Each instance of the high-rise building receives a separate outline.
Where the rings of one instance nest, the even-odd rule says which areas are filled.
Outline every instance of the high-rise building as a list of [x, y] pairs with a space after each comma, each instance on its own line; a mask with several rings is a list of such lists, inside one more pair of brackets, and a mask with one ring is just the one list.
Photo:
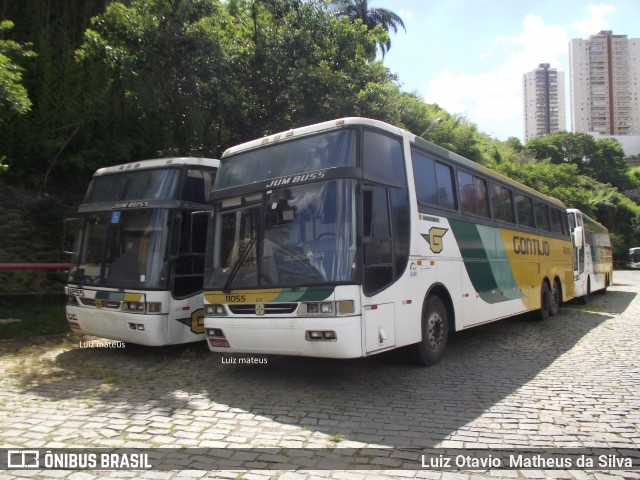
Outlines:
[[590, 36], [588, 40], [572, 39], [569, 46], [570, 62], [570, 69], [572, 124], [572, 130], [576, 132], [596, 132], [602, 135], [640, 135], [640, 39], [628, 39], [626, 35], [613, 35], [611, 31], [602, 31], [596, 35]]
[[550, 68], [550, 64], [539, 64], [538, 68], [523, 75], [524, 136], [525, 143], [532, 138], [545, 135], [552, 132], [566, 129], [566, 124], [564, 78], [564, 73], [554, 68]]

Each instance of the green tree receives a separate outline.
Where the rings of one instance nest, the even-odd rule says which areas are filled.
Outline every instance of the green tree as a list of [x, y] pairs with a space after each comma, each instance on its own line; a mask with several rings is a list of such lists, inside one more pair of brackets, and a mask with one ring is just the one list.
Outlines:
[[635, 182], [629, 177], [629, 166], [625, 158], [624, 151], [621, 145], [617, 140], [609, 138], [600, 138], [596, 140], [596, 153], [591, 157], [586, 169], [586, 173], [601, 182], [610, 184], [622, 191], [628, 188], [633, 188]]
[[552, 133], [543, 137], [539, 137], [529, 140], [525, 146], [525, 151], [538, 160], [548, 159], [555, 164], [562, 164], [567, 163], [576, 165], [578, 172], [589, 176], [603, 183], [608, 183], [621, 190], [631, 186], [628, 174], [628, 165], [624, 158], [624, 153], [619, 143], [612, 139], [596, 139], [591, 135], [584, 133], [568, 132], [563, 131]]
[[[82, 39], [82, 33], [92, 17], [102, 9], [106, 0], [67, 0], [63, 2], [47, 0], [17, 2], [10, 0], [0, 0], [0, 10], [5, 18], [13, 20], [15, 26], [11, 33], [17, 42], [30, 45], [35, 54], [21, 62], [24, 69], [23, 82], [32, 103], [31, 109], [25, 115], [13, 116], [0, 130], [0, 143], [11, 167], [7, 175], [8, 181], [25, 184], [45, 190], [45, 177], [62, 183], [82, 177], [85, 162], [95, 162], [94, 152], [84, 151], [84, 147], [102, 143], [102, 132], [88, 131], [85, 118], [98, 114], [87, 106], [93, 105], [99, 93], [85, 83], [85, 77], [91, 73], [82, 70], [74, 59], [74, 51]], [[113, 151], [109, 147], [102, 151]]]
[[332, 0], [333, 14], [339, 17], [348, 17], [351, 21], [360, 20], [369, 29], [374, 29], [379, 26], [387, 33], [387, 37], [385, 41], [380, 41], [379, 46], [383, 56], [384, 56], [391, 46], [391, 41], [389, 35], [390, 29], [396, 34], [399, 26], [406, 31], [406, 28], [401, 17], [395, 13], [385, 8], [369, 8], [369, 4], [368, 0]]
[[[32, 105], [28, 95], [27, 91], [22, 82], [22, 72], [25, 70], [13, 61], [11, 57], [23, 57], [33, 56], [33, 52], [26, 46], [12, 40], [0, 39], [0, 123], [7, 114], [24, 114], [29, 111]], [[4, 34], [13, 28], [13, 22], [6, 20], [0, 22], [0, 35]]]

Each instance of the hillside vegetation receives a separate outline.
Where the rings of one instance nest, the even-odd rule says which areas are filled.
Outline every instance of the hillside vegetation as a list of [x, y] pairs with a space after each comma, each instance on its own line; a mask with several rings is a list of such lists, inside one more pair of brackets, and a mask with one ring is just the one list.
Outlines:
[[[389, 46], [389, 35], [383, 26], [367, 24], [358, 18], [336, 15], [326, 0], [126, 0], [0, 1], [0, 181], [3, 189], [21, 187], [34, 194], [33, 202], [40, 202], [28, 220], [36, 233], [29, 238], [3, 237], [0, 257], [26, 262], [10, 243], [58, 241], [41, 229], [58, 230], [69, 191], [80, 196], [97, 167], [168, 155], [219, 157], [228, 146], [283, 130], [343, 116], [362, 116], [384, 120], [420, 135], [438, 118], [443, 120], [426, 135], [427, 139], [585, 211], [611, 229], [616, 257], [621, 259], [628, 247], [640, 245], [639, 169], [629, 169], [618, 142], [563, 131], [523, 144], [515, 137], [503, 142], [486, 135], [463, 117], [448, 113], [435, 104], [426, 104], [417, 94], [403, 91], [397, 78], [376, 55], [380, 46]], [[25, 251], [54, 252], [35, 244]]]

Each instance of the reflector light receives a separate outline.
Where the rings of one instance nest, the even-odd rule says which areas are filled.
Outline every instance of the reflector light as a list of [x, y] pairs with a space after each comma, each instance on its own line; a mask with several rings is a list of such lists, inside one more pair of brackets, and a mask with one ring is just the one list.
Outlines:
[[308, 331], [304, 334], [307, 341], [337, 341], [337, 336], [335, 331]]
[[326, 340], [336, 340], [337, 338], [335, 331], [324, 331], [323, 334], [323, 338]]
[[218, 328], [214, 328], [210, 329], [207, 329], [206, 332], [208, 336], [213, 337], [223, 337], [224, 339], [224, 335], [222, 330]]

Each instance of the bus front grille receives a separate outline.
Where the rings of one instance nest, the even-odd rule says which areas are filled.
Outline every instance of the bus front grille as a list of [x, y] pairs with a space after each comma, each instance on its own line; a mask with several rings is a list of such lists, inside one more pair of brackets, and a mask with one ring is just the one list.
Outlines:
[[228, 305], [229, 310], [236, 315], [264, 315], [287, 314], [293, 313], [297, 309], [298, 303], [267, 303], [265, 304], [236, 304]]

